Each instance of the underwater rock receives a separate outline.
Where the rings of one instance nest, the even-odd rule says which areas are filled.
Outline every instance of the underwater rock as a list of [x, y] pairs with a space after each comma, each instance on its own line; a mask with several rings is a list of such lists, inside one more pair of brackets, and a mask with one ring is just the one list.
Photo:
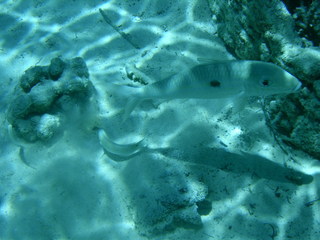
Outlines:
[[297, 48], [289, 52], [287, 56], [283, 59], [284, 63], [289, 67], [296, 77], [297, 77], [306, 85], [312, 90], [312, 85], [314, 81], [320, 79], [320, 47], [310, 47], [308, 48]]
[[51, 79], [56, 80], [60, 77], [64, 70], [66, 64], [59, 58], [53, 58], [50, 63], [48, 71]]
[[276, 130], [278, 137], [287, 144], [297, 149], [302, 150], [312, 156], [320, 160], [320, 101], [316, 98], [315, 93], [309, 91], [305, 88], [296, 95], [293, 95], [280, 101], [273, 102], [272, 107], [267, 107], [267, 111], [270, 118], [269, 120], [272, 128]]
[[[16, 137], [28, 142], [42, 141], [46, 141], [52, 138], [60, 132], [61, 124], [64, 118], [65, 110], [71, 110], [71, 104], [84, 105], [93, 93], [94, 88], [89, 78], [89, 73], [86, 65], [82, 58], [77, 57], [70, 60], [64, 60], [57, 58], [52, 59], [49, 66], [37, 66], [29, 68], [21, 78], [15, 89], [7, 114], [7, 121], [11, 124], [13, 133]], [[64, 105], [68, 105], [67, 109]]]
[[[131, 164], [124, 173], [124, 177], [131, 196], [130, 207], [133, 211], [134, 221], [136, 227], [140, 234], [147, 236], [154, 236], [171, 232], [179, 228], [198, 229], [202, 227], [202, 223], [201, 216], [198, 211], [198, 203], [203, 202], [206, 198], [208, 194], [208, 189], [207, 185], [192, 177], [188, 177], [188, 173], [183, 168], [159, 161], [158, 159], [154, 161], [150, 159], [143, 163], [137, 159], [128, 163]], [[151, 167], [158, 170], [148, 173], [147, 171]]]
[[37, 137], [39, 137], [41, 139], [51, 139], [58, 130], [60, 126], [60, 119], [58, 116], [47, 114], [43, 114], [45, 115], [42, 115], [38, 122], [37, 127]]
[[299, 4], [301, 5], [296, 6], [291, 9], [291, 13], [292, 13], [295, 20], [295, 23], [297, 31], [301, 37], [309, 40], [312, 41], [315, 46], [319, 46], [320, 42], [320, 1], [306, 1], [301, 3]]
[[234, 0], [228, 1], [215, 1], [209, 0], [210, 6], [213, 13], [216, 24], [218, 24], [218, 35], [224, 42], [228, 50], [238, 59], [253, 60], [259, 60], [272, 62], [280, 66], [294, 75], [304, 82], [311, 82], [320, 78], [320, 69], [319, 65], [320, 59], [320, 49], [316, 47], [312, 47], [312, 43], [307, 40], [300, 37], [295, 28], [295, 21], [292, 15], [288, 11], [285, 6], [280, 0], [262, 1], [247, 1], [249, 0], [239, 1]]
[[39, 117], [35, 116], [37, 117], [32, 117], [26, 120], [22, 119], [17, 119], [11, 123], [12, 128], [10, 129], [13, 131], [13, 135], [18, 138], [22, 138], [24, 141], [29, 142], [34, 142], [38, 140], [37, 133], [35, 130], [37, 127], [37, 121], [39, 121]]
[[34, 114], [50, 111], [50, 109], [53, 103], [59, 96], [59, 95], [52, 81], [45, 81], [40, 83], [39, 83], [32, 88], [28, 95], [29, 95], [31, 99], [32, 105], [31, 109], [29, 109], [28, 114], [36, 113]]
[[[318, 125], [313, 121], [318, 121], [319, 111], [319, 87], [316, 81], [320, 79], [320, 48], [316, 46], [318, 42], [314, 40], [320, 38], [312, 34], [305, 34], [301, 35], [301, 31], [296, 28], [297, 21], [302, 21], [309, 25], [304, 29], [317, 29], [320, 27], [319, 18], [319, 1], [313, 1], [312, 5], [298, 7], [291, 4], [287, 5], [291, 12], [288, 11], [285, 4], [281, 0], [259, 1], [251, 1], [247, 0], [239, 1], [235, 0], [225, 1], [218, 1], [208, 0], [210, 7], [214, 15], [214, 19], [218, 27], [217, 34], [224, 42], [229, 52], [239, 59], [261, 60], [275, 63], [292, 74], [300, 80], [305, 88], [309, 93], [306, 95], [297, 93], [289, 95], [285, 98], [271, 98], [265, 102], [269, 105], [268, 111], [272, 112], [269, 114], [268, 125], [277, 131], [281, 139], [288, 144], [306, 152], [319, 159], [320, 159], [320, 143], [314, 140], [320, 138], [317, 133]], [[270, 106], [270, 102], [277, 103], [278, 107], [274, 108]], [[284, 2], [288, 4], [289, 0]], [[316, 37], [308, 37], [312, 35]]]
[[[176, 188], [169, 187], [168, 190], [156, 194], [154, 201], [150, 201], [148, 205], [150, 211], [147, 213], [137, 213], [136, 225], [147, 235], [155, 235], [162, 234], [167, 231], [168, 232], [173, 231], [177, 228], [190, 228], [197, 229], [202, 226], [202, 222], [201, 217], [197, 210], [198, 208], [197, 203], [203, 201], [206, 197], [208, 193], [207, 186], [198, 182], [191, 182], [187, 181], [185, 187], [176, 186]], [[189, 183], [192, 186], [188, 186]]]
[[20, 86], [26, 93], [30, 92], [31, 88], [41, 81], [49, 78], [49, 75], [47, 71], [47, 67], [39, 66], [34, 66], [36, 67], [29, 68], [21, 78], [20, 81]]
[[218, 27], [218, 35], [224, 42], [228, 50], [235, 56], [240, 59], [260, 60], [269, 61], [279, 57], [283, 54], [283, 48], [286, 44], [297, 45], [301, 45], [301, 40], [297, 37], [297, 33], [293, 30], [294, 22], [290, 14], [286, 9], [284, 4], [280, 0], [262, 1], [250, 1], [246, 0], [240, 1], [233, 0], [229, 1], [217, 1], [209, 0], [209, 3]]
[[71, 58], [70, 65], [72, 70], [75, 74], [81, 78], [83, 77], [88, 78], [89, 76], [88, 70], [86, 65], [83, 59], [79, 57], [77, 57], [72, 59]]
[[14, 97], [9, 106], [7, 117], [8, 121], [12, 123], [16, 119], [22, 119], [26, 117], [31, 110], [32, 104], [32, 100], [30, 96], [26, 94], [21, 94], [14, 96]]
[[316, 96], [320, 101], [320, 80], [317, 80], [313, 82], [313, 88], [315, 91]]

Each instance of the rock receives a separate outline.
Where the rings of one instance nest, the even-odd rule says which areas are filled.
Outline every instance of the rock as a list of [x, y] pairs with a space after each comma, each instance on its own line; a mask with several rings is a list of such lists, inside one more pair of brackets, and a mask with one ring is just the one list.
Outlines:
[[305, 83], [311, 86], [314, 80], [320, 79], [320, 48], [316, 47], [302, 48], [297, 47], [294, 49], [288, 50], [283, 56], [283, 61], [292, 71], [297, 76]]
[[286, 9], [284, 4], [280, 0], [260, 1], [250, 1], [246, 0], [242, 1], [233, 0], [229, 1], [219, 1], [209, 0], [210, 7], [218, 25], [218, 35], [225, 43], [228, 50], [236, 57], [240, 59], [260, 60], [267, 61], [278, 59], [283, 54], [283, 48], [286, 44], [297, 45], [301, 45], [301, 41], [294, 29], [294, 21], [290, 14]]
[[30, 92], [31, 88], [44, 79], [49, 79], [49, 75], [47, 71], [47, 67], [41, 66], [34, 66], [36, 67], [32, 67], [27, 70], [26, 70], [25, 74], [21, 77], [20, 82], [20, 86], [26, 93]]
[[[301, 37], [309, 40], [312, 41], [314, 46], [319, 46], [320, 42], [320, 1], [304, 1], [304, 4], [299, 3], [301, 4], [295, 6], [291, 8], [291, 11], [295, 20], [295, 23], [297, 31]], [[292, 2], [296, 2], [294, 1], [289, 1]]]
[[26, 118], [31, 110], [32, 106], [32, 100], [30, 96], [26, 94], [17, 94], [17, 96], [14, 96], [14, 97], [9, 107], [8, 111], [8, 115], [7, 117], [9, 122], [13, 122], [16, 119], [21, 119]]
[[[94, 88], [88, 77], [89, 75], [86, 65], [82, 58], [75, 58], [71, 60], [63, 60], [59, 58], [53, 58], [49, 66], [37, 66], [29, 68], [21, 78], [16, 88], [9, 106], [7, 118], [17, 136], [22, 139], [28, 142], [45, 141], [49, 140], [59, 133], [61, 124], [61, 116], [67, 114], [66, 111], [72, 110], [74, 105], [81, 107], [88, 101], [93, 92]], [[68, 99], [68, 101], [61, 101], [61, 99]], [[63, 106], [65, 103], [67, 106]]]
[[72, 59], [71, 60], [71, 68], [74, 73], [78, 76], [82, 78], [83, 77], [88, 78], [89, 76], [88, 70], [86, 65], [83, 59], [79, 57], [77, 57]]
[[[259, 60], [273, 62], [286, 70], [298, 78], [306, 88], [298, 93], [289, 95], [284, 98], [271, 98], [272, 106], [276, 101], [279, 107], [273, 106], [269, 108], [270, 115], [269, 124], [277, 133], [282, 140], [288, 144], [306, 152], [319, 159], [320, 159], [320, 146], [318, 142], [319, 135], [310, 126], [318, 130], [314, 123], [319, 121], [320, 113], [319, 104], [320, 87], [318, 82], [320, 78], [320, 53], [318, 31], [313, 31], [320, 28], [319, 7], [319, 1], [314, 1], [310, 4], [298, 7], [299, 4], [285, 1], [290, 11], [288, 11], [285, 4], [281, 0], [259, 1], [239, 0], [220, 1], [208, 0], [209, 4], [215, 20], [218, 25], [218, 35], [224, 42], [228, 50], [238, 59], [242, 59]], [[302, 91], [308, 91], [307, 95]], [[300, 24], [300, 28], [296, 26]]]
[[316, 158], [320, 159], [320, 125], [318, 122], [310, 121], [309, 117], [300, 116], [298, 119], [290, 136], [290, 138], [284, 140], [288, 142], [288, 143], [296, 148], [301, 149], [308, 153]]
[[32, 100], [32, 109], [30, 109], [29, 113], [42, 113], [50, 111], [50, 109], [55, 100], [59, 97], [58, 91], [56, 91], [54, 86], [51, 81], [48, 81], [34, 86], [29, 94]]
[[[203, 202], [208, 194], [208, 188], [205, 184], [194, 179], [186, 177], [184, 170], [181, 168], [171, 167], [166, 164], [157, 163], [157, 172], [152, 172], [153, 176], [149, 176], [143, 169], [132, 170], [135, 166], [127, 167], [131, 171], [125, 174], [138, 176], [127, 182], [133, 197], [131, 201], [132, 207], [134, 210], [134, 221], [138, 231], [147, 236], [163, 235], [178, 228], [184, 228], [199, 229], [202, 225], [201, 216], [198, 211], [198, 203]], [[143, 162], [143, 168], [149, 168], [148, 164], [156, 164]], [[142, 181], [149, 181], [148, 186], [139, 184]], [[142, 171], [139, 176], [135, 174]], [[136, 165], [133, 161], [132, 165]], [[142, 164], [136, 162], [136, 164]]]
[[319, 131], [320, 133], [320, 101], [314, 96], [316, 95], [305, 88], [298, 93], [277, 102], [277, 107], [273, 107], [269, 109], [269, 113], [271, 120], [271, 125], [276, 131], [279, 137], [287, 144], [297, 149], [301, 150], [318, 159], [320, 159], [320, 138]]
[[78, 94], [83, 92], [85, 93], [91, 90], [90, 87], [91, 87], [91, 83], [89, 80], [78, 77], [73, 77], [75, 78], [69, 78], [64, 81], [63, 87], [64, 91], [63, 89], [64, 94], [72, 95], [73, 94]]
[[62, 58], [53, 58], [50, 63], [48, 71], [49, 71], [50, 78], [53, 80], [57, 80], [62, 74], [64, 70], [66, 65], [61, 59]]
[[315, 91], [316, 96], [320, 101], [320, 80], [317, 80], [313, 82], [313, 87]]
[[60, 118], [54, 115], [47, 114], [43, 114], [40, 118], [36, 128], [37, 134], [38, 137], [43, 140], [50, 139], [54, 136], [57, 131], [58, 131], [61, 124]]
[[12, 123], [12, 127], [17, 137], [22, 139], [28, 142], [32, 143], [38, 140], [37, 134], [35, 130], [39, 118], [37, 117], [33, 117], [31, 118], [26, 120], [24, 119], [17, 119]]

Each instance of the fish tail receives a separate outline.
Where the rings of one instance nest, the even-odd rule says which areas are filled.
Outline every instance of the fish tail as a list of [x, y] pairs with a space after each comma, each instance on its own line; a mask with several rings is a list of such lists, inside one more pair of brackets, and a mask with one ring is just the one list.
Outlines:
[[124, 113], [122, 117], [122, 122], [125, 122], [127, 120], [131, 113], [137, 105], [139, 105], [142, 101], [142, 99], [137, 97], [130, 97], [128, 101], [124, 110]]

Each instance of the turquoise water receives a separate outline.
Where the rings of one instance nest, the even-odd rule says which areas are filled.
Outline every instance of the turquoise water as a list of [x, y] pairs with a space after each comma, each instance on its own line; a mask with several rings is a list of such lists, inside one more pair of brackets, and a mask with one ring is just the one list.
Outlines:
[[[83, 0], [65, 1], [12, 1], [0, 1], [0, 75], [2, 82], [0, 93], [1, 144], [0, 155], [0, 239], [6, 240], [17, 239], [108, 239], [195, 239], [199, 240], [224, 239], [319, 239], [320, 205], [316, 200], [312, 205], [308, 203], [319, 198], [319, 162], [303, 153], [277, 143], [266, 125], [259, 103], [254, 98], [242, 113], [235, 113], [221, 101], [199, 100], [146, 101], [134, 110], [127, 121], [122, 124], [121, 113], [133, 89], [126, 86], [142, 87], [145, 82], [150, 83], [158, 81], [199, 63], [199, 58], [208, 61], [234, 59], [217, 35], [217, 27], [207, 0], [191, 1], [145, 1], [141, 0], [87, 1]], [[51, 108], [32, 110], [20, 119], [27, 120], [32, 126], [32, 133], [26, 131], [26, 135], [34, 134], [37, 138], [31, 142], [11, 131], [13, 123], [8, 119], [8, 112], [17, 94], [21, 78], [27, 69], [37, 66], [50, 66], [52, 58], [60, 58], [68, 64], [74, 57], [81, 57], [87, 66], [89, 77], [73, 76], [69, 66], [59, 80], [47, 79], [38, 85], [41, 99], [51, 94], [50, 88], [41, 87], [47, 83], [53, 88], [61, 82], [74, 79], [87, 87], [90, 81], [94, 90], [83, 91], [84, 97], [68, 93], [69, 81], [63, 94], [57, 94]], [[104, 130], [122, 156], [108, 154], [100, 143], [98, 133]], [[124, 151], [129, 151], [128, 158]]]

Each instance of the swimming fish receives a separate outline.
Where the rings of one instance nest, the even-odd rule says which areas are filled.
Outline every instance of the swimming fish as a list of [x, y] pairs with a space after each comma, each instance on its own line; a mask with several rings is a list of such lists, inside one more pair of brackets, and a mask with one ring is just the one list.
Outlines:
[[217, 61], [210, 63], [200, 64], [167, 78], [140, 88], [130, 98], [124, 111], [123, 121], [126, 119], [137, 105], [144, 100], [149, 99], [218, 99], [236, 97], [265, 96], [277, 94], [286, 94], [294, 92], [300, 88], [301, 84], [297, 78], [275, 64], [261, 61], [239, 60], [231, 60], [227, 61]]

